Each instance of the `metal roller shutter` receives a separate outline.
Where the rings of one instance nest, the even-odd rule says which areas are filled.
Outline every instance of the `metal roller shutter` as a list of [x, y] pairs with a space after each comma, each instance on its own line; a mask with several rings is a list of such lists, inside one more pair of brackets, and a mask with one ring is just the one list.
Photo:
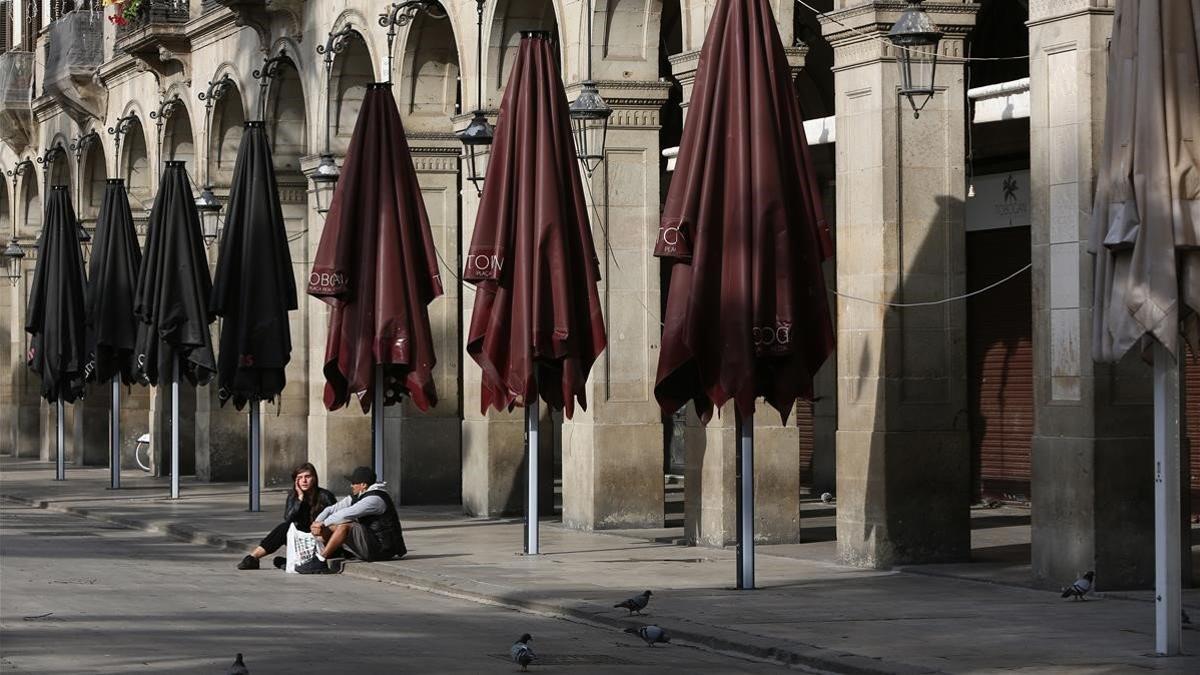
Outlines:
[[[974, 495], [984, 498], [1027, 502], [1030, 496], [1030, 454], [1033, 426], [1033, 373], [1031, 275], [1024, 273], [993, 289], [967, 300], [968, 354], [968, 378]], [[967, 289], [972, 290], [982, 288], [1009, 275], [1030, 261], [1030, 229], [1026, 227], [967, 232]]]

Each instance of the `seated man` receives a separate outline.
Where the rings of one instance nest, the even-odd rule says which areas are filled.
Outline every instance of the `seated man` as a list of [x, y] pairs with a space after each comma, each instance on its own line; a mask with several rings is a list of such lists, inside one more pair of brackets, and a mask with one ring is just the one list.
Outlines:
[[343, 547], [358, 560], [367, 561], [385, 560], [404, 556], [407, 552], [398, 515], [385, 483], [377, 481], [376, 473], [370, 467], [360, 466], [350, 475], [351, 495], [324, 509], [313, 521], [310, 531], [323, 545], [315, 557], [297, 566], [296, 571], [302, 574], [316, 574], [333, 573], [326, 561]]

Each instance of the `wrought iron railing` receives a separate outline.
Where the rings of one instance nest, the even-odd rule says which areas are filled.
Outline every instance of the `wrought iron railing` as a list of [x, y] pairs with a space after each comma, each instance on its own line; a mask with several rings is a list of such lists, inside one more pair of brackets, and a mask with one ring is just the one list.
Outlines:
[[116, 39], [119, 40], [148, 26], [166, 24], [183, 24], [190, 20], [189, 0], [143, 0], [138, 9], [135, 17], [127, 20], [125, 24], [117, 26]]

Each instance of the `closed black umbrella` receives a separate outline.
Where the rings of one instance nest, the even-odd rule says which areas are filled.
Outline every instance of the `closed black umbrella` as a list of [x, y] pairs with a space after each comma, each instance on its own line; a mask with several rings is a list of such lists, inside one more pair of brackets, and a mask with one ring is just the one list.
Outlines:
[[41, 395], [49, 402], [57, 404], [57, 455], [56, 480], [65, 480], [63, 402], [73, 402], [83, 396], [86, 359], [86, 327], [84, 307], [85, 283], [83, 264], [75, 217], [65, 185], [52, 186], [46, 205], [44, 225], [38, 246], [38, 258], [26, 318], [25, 329], [31, 336], [30, 347], [26, 355], [29, 368], [41, 378]]
[[212, 286], [205, 255], [200, 223], [186, 170], [182, 161], [167, 161], [150, 216], [147, 237], [136, 287], [134, 311], [139, 322], [136, 351], [138, 377], [145, 383], [156, 386], [164, 375], [172, 386], [171, 498], [178, 498], [178, 463], [179, 437], [178, 386], [182, 376], [194, 385], [205, 385], [217, 371], [208, 327], [213, 318], [207, 309]]
[[209, 308], [213, 315], [222, 317], [217, 376], [221, 404], [231, 399], [239, 410], [250, 401], [250, 510], [258, 511], [259, 437], [258, 402], [273, 400], [285, 386], [284, 370], [289, 361], [292, 347], [287, 312], [298, 308], [296, 290], [271, 154], [263, 121], [251, 121], [246, 124], [234, 171], [227, 217], [219, 254]]
[[90, 382], [112, 381], [112, 413], [110, 419], [110, 470], [112, 488], [120, 488], [120, 434], [119, 430], [120, 384], [132, 385], [136, 380], [136, 354], [137, 320], [134, 314], [135, 292], [141, 257], [127, 193], [122, 179], [108, 179], [98, 217], [90, 264], [86, 300], [89, 364], [87, 375]]

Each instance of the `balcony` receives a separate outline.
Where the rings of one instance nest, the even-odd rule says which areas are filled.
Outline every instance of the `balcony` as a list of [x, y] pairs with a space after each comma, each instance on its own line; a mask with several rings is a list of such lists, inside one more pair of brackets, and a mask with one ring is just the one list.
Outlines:
[[52, 98], [74, 119], [82, 126], [90, 118], [103, 118], [108, 92], [94, 80], [96, 73], [103, 60], [103, 15], [100, 11], [76, 10], [65, 14], [50, 25], [46, 39], [46, 58], [43, 82], [43, 94]]
[[226, 7], [233, 13], [237, 25], [253, 28], [258, 33], [264, 47], [270, 43], [270, 27], [274, 18], [279, 17], [283, 18], [285, 35], [300, 36], [302, 27], [302, 16], [304, 0], [204, 0], [202, 4], [202, 12], [207, 12], [216, 7]]
[[129, 20], [125, 25], [117, 27], [114, 46], [117, 51], [123, 52], [142, 62], [161, 76], [182, 74], [184, 79], [190, 79], [190, 41], [183, 27], [190, 20], [189, 0], [143, 0], [136, 17]]
[[0, 136], [14, 152], [19, 154], [30, 142], [33, 136], [32, 92], [34, 57], [32, 52], [11, 50], [0, 54]]

